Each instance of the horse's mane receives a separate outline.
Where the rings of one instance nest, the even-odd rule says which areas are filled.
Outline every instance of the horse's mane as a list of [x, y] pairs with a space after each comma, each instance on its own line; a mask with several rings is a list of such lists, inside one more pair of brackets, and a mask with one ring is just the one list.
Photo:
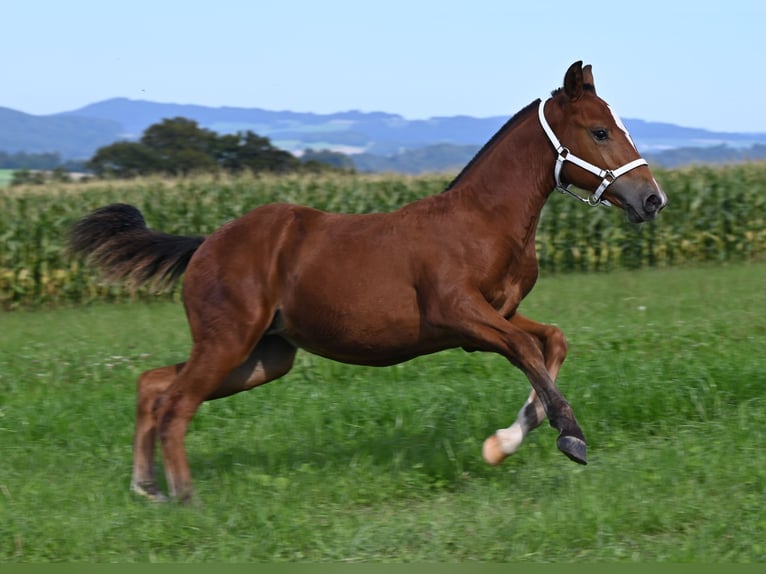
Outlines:
[[451, 182], [444, 191], [448, 191], [457, 184], [462, 177], [467, 173], [480, 157], [496, 143], [503, 135], [509, 129], [529, 110], [539, 105], [540, 99], [537, 99], [512, 116], [481, 148], [455, 178]]
[[[458, 183], [459, 181], [483, 154], [491, 148], [501, 137], [510, 128], [530, 109], [539, 105], [541, 99], [537, 99], [512, 116], [481, 148], [455, 178], [451, 182], [444, 191], [448, 191]], [[595, 93], [595, 87], [589, 83], [585, 83], [582, 88]], [[561, 87], [551, 91], [551, 96], [555, 97], [561, 93], [565, 88]]]
[[[595, 93], [595, 86], [592, 84], [588, 83], [584, 83], [583, 85], [583, 89], [591, 92]], [[556, 89], [551, 92], [551, 96], [554, 97], [558, 95], [562, 92], [564, 88], [562, 87], [561, 87]]]

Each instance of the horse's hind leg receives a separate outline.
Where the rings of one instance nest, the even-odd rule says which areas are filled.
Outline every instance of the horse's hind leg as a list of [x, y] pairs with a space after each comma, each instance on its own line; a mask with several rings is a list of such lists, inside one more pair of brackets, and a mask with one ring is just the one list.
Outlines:
[[297, 348], [279, 336], [265, 336], [256, 346], [250, 354], [245, 362], [232, 371], [219, 387], [207, 396], [205, 400], [213, 400], [226, 397], [240, 392], [248, 390], [276, 379], [286, 374], [292, 367]]
[[[532, 430], [538, 427], [545, 419], [545, 410], [537, 394], [533, 388], [528, 399], [519, 412], [515, 421], [510, 427], [498, 430], [485, 441], [483, 448], [483, 456], [489, 464], [496, 465], [515, 452], [521, 445], [525, 436]], [[536, 339], [544, 357], [546, 368], [551, 378], [555, 382], [560, 368], [566, 357], [567, 349], [565, 337], [562, 331], [555, 326], [538, 323], [516, 313], [509, 321], [531, 335]]]
[[218, 339], [197, 341], [189, 359], [168, 388], [155, 400], [154, 409], [170, 496], [182, 502], [190, 500], [192, 496], [191, 474], [184, 446], [184, 440], [189, 423], [202, 402], [208, 399], [221, 398], [272, 380], [282, 375], [290, 369], [296, 349], [280, 338], [268, 338], [264, 345], [259, 344], [254, 347], [240, 343], [236, 339]]
[[176, 365], [157, 368], [144, 372], [138, 379], [137, 388], [136, 420], [133, 447], [133, 470], [131, 486], [131, 491], [155, 501], [165, 500], [156, 483], [154, 459], [157, 436], [157, 430], [153, 409], [157, 397], [168, 388], [185, 363], [180, 363]]
[[[157, 439], [157, 422], [155, 417], [154, 408], [157, 399], [171, 384], [185, 363], [180, 363], [176, 365], [161, 367], [144, 372], [139, 378], [137, 388], [137, 400], [133, 472], [131, 487], [132, 491], [155, 501], [164, 501], [165, 497], [160, 491], [155, 478], [155, 450]], [[290, 344], [277, 336], [266, 336], [258, 344], [245, 362], [231, 372], [221, 385], [208, 396], [206, 400], [221, 398], [258, 386], [282, 376], [288, 372], [292, 366], [297, 349]]]

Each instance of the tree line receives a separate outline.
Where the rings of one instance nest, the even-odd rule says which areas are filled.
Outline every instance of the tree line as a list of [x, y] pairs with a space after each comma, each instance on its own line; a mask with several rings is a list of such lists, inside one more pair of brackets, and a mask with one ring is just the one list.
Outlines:
[[221, 171], [234, 174], [246, 171], [281, 173], [330, 169], [353, 169], [353, 163], [349, 164], [346, 156], [332, 152], [307, 152], [300, 158], [273, 145], [270, 140], [249, 130], [230, 134], [222, 134], [200, 127], [196, 121], [177, 116], [149, 126], [138, 141], [123, 141], [99, 148], [93, 157], [86, 163], [86, 167], [99, 177], [129, 178], [153, 174], [181, 176], [197, 173]]
[[307, 150], [299, 157], [274, 146], [269, 139], [249, 130], [230, 134], [220, 134], [199, 126], [197, 121], [177, 116], [149, 126], [138, 141], [119, 141], [98, 149], [88, 161], [62, 163], [58, 153], [34, 154], [0, 152], [0, 168], [15, 169], [12, 184], [42, 184], [48, 180], [67, 181], [68, 171], [88, 171], [96, 177], [126, 179], [151, 175], [185, 176], [194, 173], [223, 172], [233, 174], [245, 172], [264, 172], [279, 173], [333, 171], [354, 171], [353, 161], [346, 155], [328, 150]]
[[0, 151], [0, 169], [35, 170], [53, 170], [57, 168], [62, 168], [71, 171], [82, 171], [84, 162], [72, 161], [63, 162], [60, 154], [56, 152], [44, 153], [35, 153], [19, 152], [11, 153], [4, 151]]

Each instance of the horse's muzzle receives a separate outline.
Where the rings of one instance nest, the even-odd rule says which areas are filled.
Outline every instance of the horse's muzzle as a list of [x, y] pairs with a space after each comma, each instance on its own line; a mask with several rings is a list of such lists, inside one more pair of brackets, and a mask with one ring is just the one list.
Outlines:
[[612, 186], [614, 194], [627, 213], [628, 220], [632, 223], [642, 223], [653, 219], [667, 206], [667, 196], [653, 178], [651, 182], [644, 181], [637, 185], [630, 184], [627, 180], [623, 182], [617, 181]]

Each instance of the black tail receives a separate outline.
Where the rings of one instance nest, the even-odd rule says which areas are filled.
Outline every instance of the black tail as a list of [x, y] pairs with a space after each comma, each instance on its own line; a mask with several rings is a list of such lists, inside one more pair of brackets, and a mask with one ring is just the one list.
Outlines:
[[133, 206], [125, 204], [113, 204], [97, 210], [83, 218], [72, 228], [69, 239], [69, 245], [72, 252], [86, 257], [103, 271], [109, 280], [123, 280], [135, 285], [150, 282], [157, 286], [168, 285], [177, 279], [185, 270], [192, 256], [206, 238], [199, 236], [179, 236], [166, 234], [149, 229], [140, 211]]

